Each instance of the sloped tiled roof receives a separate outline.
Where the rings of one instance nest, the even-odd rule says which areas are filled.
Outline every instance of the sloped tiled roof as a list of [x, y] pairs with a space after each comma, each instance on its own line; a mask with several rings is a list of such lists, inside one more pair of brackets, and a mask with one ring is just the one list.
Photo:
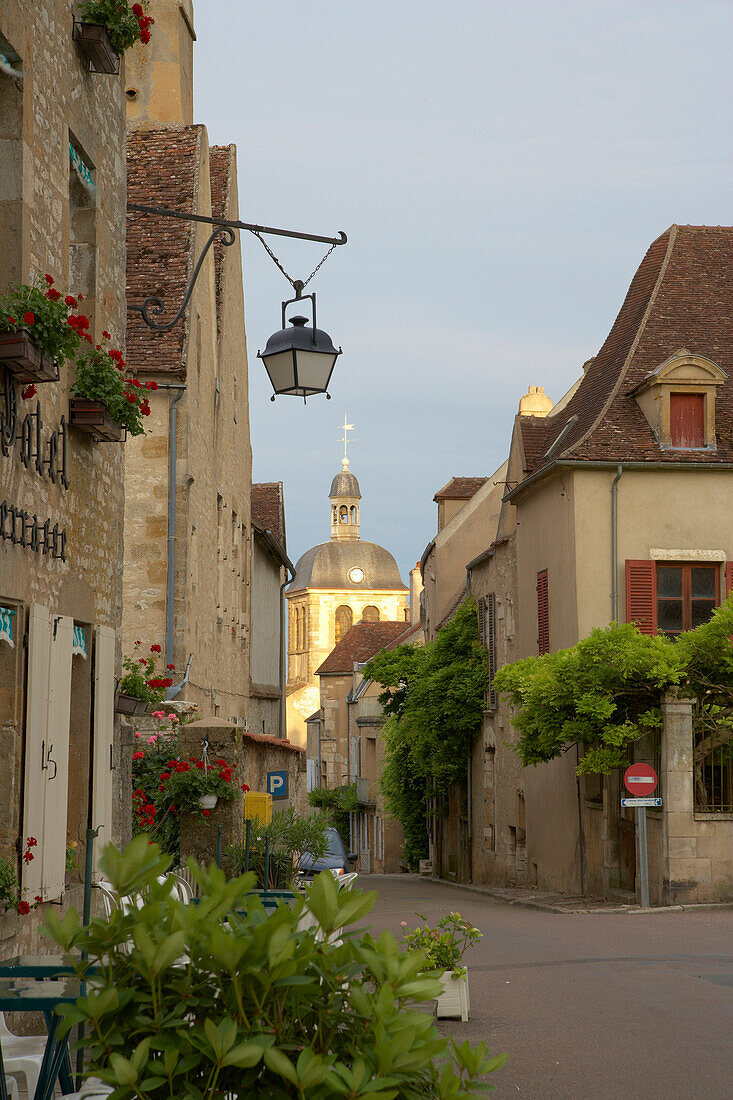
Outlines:
[[462, 585], [452, 600], [446, 612], [437, 625], [437, 629], [441, 629], [453, 616], [466, 597], [465, 585]]
[[405, 624], [405, 630], [400, 634], [387, 645], [383, 648], [390, 650], [404, 644], [410, 643], [413, 636], [421, 632], [423, 629], [421, 622], [417, 622], [415, 625]]
[[285, 547], [285, 533], [282, 522], [282, 482], [273, 483], [253, 483], [251, 494], [251, 521], [264, 530], [270, 530]]
[[[194, 211], [201, 126], [176, 126], [157, 129], [133, 130], [128, 133], [127, 153], [128, 201], [189, 212]], [[166, 308], [161, 320], [172, 319], [183, 298], [188, 281], [195, 223], [153, 215], [134, 212], [127, 214], [127, 300], [130, 305], [140, 305], [147, 295], [156, 294], [164, 301]], [[185, 317], [167, 333], [156, 333], [146, 325], [139, 313], [128, 309], [126, 345], [128, 365], [134, 370], [177, 371], [182, 368], [188, 325]]]
[[[674, 226], [653, 242], [636, 273], [620, 311], [603, 346], [586, 371], [573, 397], [560, 414], [537, 423], [535, 418], [519, 418], [529, 473], [561, 458], [592, 461], [722, 462], [733, 462], [733, 227]], [[728, 374], [727, 382], [718, 389], [716, 400], [716, 450], [707, 452], [662, 449], [631, 391], [681, 348], [709, 358]], [[560, 434], [573, 416], [577, 418], [560, 441]], [[549, 457], [546, 452], [557, 439], [557, 449]]]
[[[226, 146], [211, 146], [209, 152], [211, 199], [212, 217], [226, 218], [230, 197], [230, 175], [236, 152], [234, 144]], [[213, 246], [215, 269], [216, 304], [217, 312], [217, 330], [221, 333], [222, 315], [222, 277], [225, 246], [219, 238]]]
[[442, 500], [466, 500], [471, 499], [474, 495], [488, 479], [485, 475], [484, 477], [454, 477], [441, 489], [436, 493], [433, 499], [436, 503]]
[[334, 648], [326, 659], [316, 671], [317, 675], [351, 672], [355, 662], [361, 663], [367, 661], [405, 631], [406, 622], [385, 621], [375, 622], [366, 622], [362, 621], [353, 626]]

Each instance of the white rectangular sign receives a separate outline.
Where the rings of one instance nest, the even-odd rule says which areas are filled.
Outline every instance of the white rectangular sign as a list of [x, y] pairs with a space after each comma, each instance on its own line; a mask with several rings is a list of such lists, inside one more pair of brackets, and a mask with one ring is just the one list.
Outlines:
[[661, 808], [662, 804], [662, 797], [621, 797], [621, 803], [622, 807], [638, 807]]

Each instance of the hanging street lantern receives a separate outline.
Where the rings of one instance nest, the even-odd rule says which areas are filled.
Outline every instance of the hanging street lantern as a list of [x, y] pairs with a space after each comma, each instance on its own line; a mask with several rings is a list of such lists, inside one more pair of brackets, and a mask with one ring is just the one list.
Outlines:
[[[138, 312], [149, 329], [160, 333], [170, 331], [184, 315], [208, 251], [216, 241], [225, 246], [230, 246], [236, 241], [235, 230], [245, 230], [257, 237], [276, 265], [292, 285], [296, 296], [282, 304], [282, 329], [268, 338], [264, 351], [256, 353], [263, 361], [274, 390], [273, 402], [277, 394], [300, 396], [305, 400], [314, 394], [323, 393], [330, 399], [327, 390], [337, 357], [343, 352], [341, 348], [336, 349], [329, 335], [316, 327], [316, 294], [303, 295], [303, 291], [336, 247], [347, 243], [347, 236], [342, 230], [337, 238], [280, 229], [153, 206], [127, 202], [128, 212], [167, 217], [212, 225], [212, 231], [199, 256], [180, 305], [174, 316], [168, 321], [157, 320], [165, 310], [165, 303], [158, 295], [148, 294], [140, 305], [128, 304], [128, 309]], [[291, 278], [262, 235], [274, 235], [293, 239], [327, 243], [330, 247], [305, 281]], [[291, 328], [286, 328], [286, 306], [307, 299], [312, 301], [313, 325], [308, 327], [308, 318], [301, 316], [290, 317]]]
[[[316, 294], [302, 295], [302, 282], [295, 280], [296, 298], [282, 303], [282, 328], [267, 339], [264, 352], [257, 351], [257, 356], [262, 359], [274, 391], [271, 401], [279, 394], [303, 397], [304, 401], [313, 394], [324, 393], [330, 399], [327, 391], [336, 360], [343, 350], [335, 347], [330, 336], [316, 326]], [[286, 307], [292, 303], [304, 301], [305, 297], [312, 300], [313, 326], [308, 326], [308, 318], [299, 315], [289, 318], [290, 328], [286, 327]]]

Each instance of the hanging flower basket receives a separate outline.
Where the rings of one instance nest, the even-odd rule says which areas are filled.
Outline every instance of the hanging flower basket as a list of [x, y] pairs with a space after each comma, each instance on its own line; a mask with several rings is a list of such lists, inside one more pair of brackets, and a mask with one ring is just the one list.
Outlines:
[[110, 416], [106, 406], [103, 402], [80, 398], [71, 398], [69, 402], [69, 422], [71, 426], [90, 435], [95, 442], [119, 442], [124, 440], [126, 436], [125, 428]]
[[210, 810], [214, 808], [218, 801], [218, 795], [213, 793], [205, 794], [200, 797], [198, 804], [200, 808]]
[[28, 329], [22, 327], [14, 331], [0, 331], [0, 363], [9, 369], [21, 383], [30, 383], [55, 382], [59, 380], [59, 364], [39, 349]]
[[102, 74], [115, 75], [120, 72], [120, 58], [112, 47], [106, 27], [102, 24], [74, 21], [73, 36], [79, 47], [80, 51], [87, 60], [91, 71]]
[[135, 696], [118, 691], [115, 696], [115, 700], [114, 709], [116, 713], [129, 716], [140, 716], [147, 713], [147, 702]]

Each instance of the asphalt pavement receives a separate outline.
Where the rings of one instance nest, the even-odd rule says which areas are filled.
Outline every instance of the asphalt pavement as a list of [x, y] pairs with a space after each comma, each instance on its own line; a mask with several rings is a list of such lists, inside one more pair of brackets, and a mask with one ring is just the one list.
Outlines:
[[694, 910], [651, 913], [560, 913], [521, 908], [443, 883], [414, 876], [359, 876], [358, 887], [378, 890], [378, 900], [368, 920], [375, 933], [387, 928], [401, 938], [400, 920], [416, 927], [418, 911], [432, 921], [456, 909], [484, 933], [482, 940], [466, 953], [470, 984], [471, 1016], [469, 1022], [440, 1021], [439, 1028], [459, 1039], [486, 1040], [492, 1053], [509, 1052], [507, 1065], [491, 1077], [499, 1098], [523, 1097], [535, 1100], [622, 1100], [636, 1096], [651, 1100], [726, 1100], [733, 1097], [733, 910]]

